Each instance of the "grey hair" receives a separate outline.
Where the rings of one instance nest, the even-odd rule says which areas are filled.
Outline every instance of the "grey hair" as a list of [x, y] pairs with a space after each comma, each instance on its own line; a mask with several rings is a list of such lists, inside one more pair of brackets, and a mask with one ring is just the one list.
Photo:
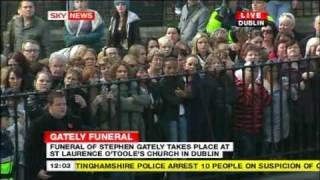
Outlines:
[[67, 62], [67, 57], [64, 55], [60, 53], [55, 52], [51, 54], [49, 58], [49, 66], [55, 61], [53, 60], [57, 60], [59, 61], [64, 63], [62, 64], [66, 64]]
[[295, 26], [295, 17], [292, 13], [286, 12], [285, 12], [281, 14], [279, 18], [279, 22], [287, 19], [291, 22], [293, 29]]

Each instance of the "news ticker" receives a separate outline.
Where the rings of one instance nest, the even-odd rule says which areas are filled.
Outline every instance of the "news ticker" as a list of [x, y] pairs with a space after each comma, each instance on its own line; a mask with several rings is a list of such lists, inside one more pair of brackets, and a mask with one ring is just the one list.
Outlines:
[[46, 143], [46, 158], [51, 159], [128, 159], [159, 159], [172, 158], [195, 159], [209, 158], [213, 159], [218, 158], [223, 158], [223, 152], [233, 152], [233, 142], [139, 142], [139, 136], [138, 132], [112, 131], [82, 131], [80, 132], [46, 132], [44, 135], [44, 140]]
[[128, 159], [140, 159], [149, 158], [161, 159], [168, 158], [194, 158], [198, 159], [219, 158], [223, 158], [223, 152], [233, 152], [233, 143], [228, 142], [224, 143], [205, 142], [203, 143], [163, 143], [141, 142], [139, 143], [47, 143], [46, 146], [47, 154], [46, 158], [73, 159], [119, 159], [123, 158]]
[[47, 171], [54, 172], [320, 172], [320, 160], [47, 160]]
[[233, 152], [234, 149], [233, 142], [139, 142], [139, 133], [134, 131], [77, 131], [73, 132], [69, 131], [48, 131], [44, 133], [44, 141], [46, 145], [47, 171], [63, 172], [67, 171], [84, 172], [163, 172], [167, 171], [180, 172], [213, 172], [217, 171], [224, 172], [253, 172], [257, 171], [268, 172], [290, 172], [305, 171], [312, 172], [320, 170], [320, 160], [215, 160], [222, 159], [225, 152]]

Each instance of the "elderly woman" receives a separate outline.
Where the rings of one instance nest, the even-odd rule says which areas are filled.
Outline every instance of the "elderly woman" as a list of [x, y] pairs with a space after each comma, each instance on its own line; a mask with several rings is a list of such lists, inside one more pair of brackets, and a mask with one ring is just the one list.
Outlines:
[[293, 14], [289, 13], [284, 13], [280, 15], [279, 20], [279, 32], [285, 32], [289, 33], [293, 35], [294, 39], [299, 41], [302, 40], [303, 36], [295, 30], [295, 18]]

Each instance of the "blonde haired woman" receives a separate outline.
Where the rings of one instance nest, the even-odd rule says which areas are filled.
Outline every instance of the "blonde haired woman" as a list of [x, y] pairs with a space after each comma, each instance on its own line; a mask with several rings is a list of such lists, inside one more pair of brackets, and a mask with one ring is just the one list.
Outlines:
[[291, 13], [282, 13], [279, 18], [279, 32], [287, 32], [293, 35], [295, 39], [299, 41], [302, 40], [303, 36], [299, 33], [295, 31], [295, 23], [296, 25], [295, 16]]
[[206, 33], [202, 32], [198, 32], [194, 38], [193, 37], [192, 44], [191, 53], [192, 55], [196, 55], [198, 59], [198, 64], [202, 67], [197, 67], [203, 69], [204, 66], [206, 61], [205, 61], [207, 57], [212, 51], [212, 50], [209, 44], [209, 37]]
[[307, 43], [306, 46], [305, 54], [305, 58], [312, 57], [316, 55], [316, 49], [318, 45], [319, 47], [320, 43], [320, 38], [318, 37], [312, 37], [314, 38], [310, 38]]

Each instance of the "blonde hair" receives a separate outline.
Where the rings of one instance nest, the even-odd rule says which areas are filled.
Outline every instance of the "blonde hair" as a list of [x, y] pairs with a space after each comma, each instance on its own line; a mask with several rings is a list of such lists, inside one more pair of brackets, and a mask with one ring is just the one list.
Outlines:
[[65, 66], [67, 62], [68, 59], [67, 58], [64, 54], [57, 52], [55, 52], [51, 54], [48, 61], [49, 62], [48, 66], [49, 64], [49, 68], [51, 66], [53, 62], [58, 61], [63, 63], [64, 65]]
[[320, 43], [320, 38], [318, 37], [313, 37], [309, 39], [306, 45], [305, 56], [306, 57], [310, 55], [311, 55], [312, 52], [309, 51], [311, 51], [311, 47], [316, 46], [318, 46]]
[[134, 44], [129, 48], [128, 53], [128, 54], [132, 55], [138, 58], [140, 55], [140, 50], [142, 49], [146, 50], [146, 49], [143, 45], [139, 44]]
[[173, 41], [166, 36], [163, 36], [158, 39], [159, 46], [162, 45], [170, 45], [172, 48], [174, 44], [173, 45]]
[[79, 44], [71, 47], [70, 52], [69, 59], [70, 59], [77, 56], [83, 57], [87, 50], [87, 46], [86, 46], [82, 44]]
[[[198, 54], [197, 43], [199, 40], [199, 39], [204, 38], [206, 38], [209, 44], [209, 37], [206, 33], [202, 32], [198, 32], [194, 37], [192, 41], [192, 43], [191, 54], [195, 54], [194, 55]], [[209, 54], [211, 51], [211, 49], [209, 45]]]
[[218, 28], [218, 29], [211, 33], [210, 36], [210, 44], [212, 48], [217, 46], [220, 43], [228, 43], [228, 31], [224, 28]]
[[279, 18], [279, 25], [280, 23], [281, 22], [287, 20], [289, 20], [292, 26], [293, 29], [295, 26], [295, 18], [293, 14], [292, 13], [284, 12], [286, 13], [282, 13]]
[[131, 61], [135, 61], [137, 65], [138, 62], [136, 57], [132, 55], [128, 54], [124, 56], [122, 61], [128, 64], [130, 60]]

